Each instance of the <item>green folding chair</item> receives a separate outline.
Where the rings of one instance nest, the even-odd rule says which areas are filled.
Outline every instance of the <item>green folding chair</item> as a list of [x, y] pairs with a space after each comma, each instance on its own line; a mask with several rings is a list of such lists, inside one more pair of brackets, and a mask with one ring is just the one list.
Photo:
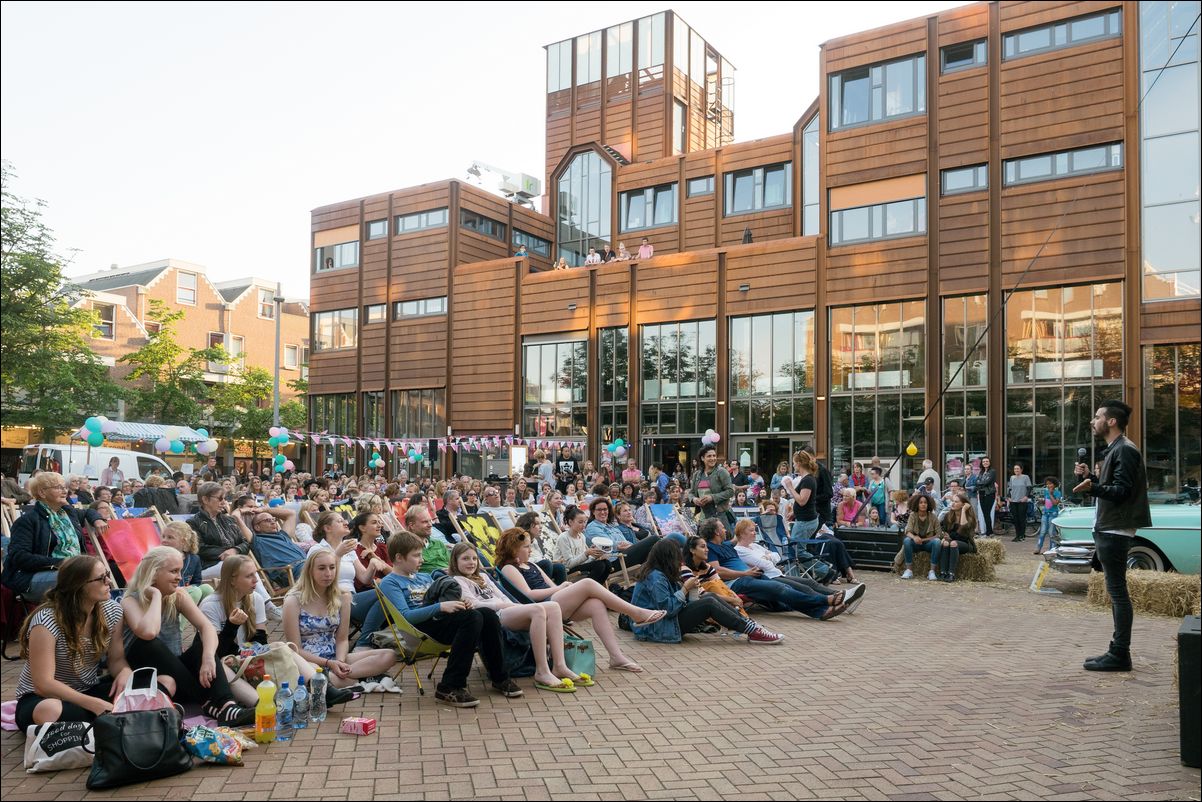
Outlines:
[[420, 695], [424, 695], [425, 691], [417, 668], [417, 663], [424, 660], [433, 660], [434, 662], [427, 678], [431, 679], [440, 659], [449, 656], [450, 646], [437, 641], [410, 624], [382, 591], [377, 580], [375, 584], [375, 590], [387, 624], [395, 640], [395, 648], [400, 657], [401, 667], [395, 678], [398, 683], [402, 685], [405, 667], [412, 667]]

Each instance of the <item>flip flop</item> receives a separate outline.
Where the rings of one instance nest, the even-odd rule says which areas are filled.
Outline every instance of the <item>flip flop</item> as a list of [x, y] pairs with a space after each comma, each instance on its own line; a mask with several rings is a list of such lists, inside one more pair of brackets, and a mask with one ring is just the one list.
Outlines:
[[826, 621], [838, 616], [847, 611], [846, 606], [839, 604], [841, 605], [830, 605], [825, 613], [820, 618], [820, 620]]
[[845, 600], [846, 593], [842, 590], [833, 595], [834, 601], [832, 606], [838, 606], [842, 604]]
[[592, 687], [596, 685], [596, 683], [588, 673], [580, 673], [578, 677], [574, 682], [575, 685], [581, 687]]
[[633, 622], [636, 624], [642, 626], [654, 623], [664, 618], [667, 614], [667, 612], [663, 610], [654, 610], [648, 617], [643, 620]]
[[536, 689], [560, 693], [572, 693], [577, 692], [572, 680], [564, 679], [557, 684], [553, 685], [546, 683], [535, 681], [534, 685]]
[[634, 661], [631, 660], [621, 664], [610, 663], [609, 666], [611, 670], [616, 670], [625, 671], [633, 673], [643, 673], [644, 669]]

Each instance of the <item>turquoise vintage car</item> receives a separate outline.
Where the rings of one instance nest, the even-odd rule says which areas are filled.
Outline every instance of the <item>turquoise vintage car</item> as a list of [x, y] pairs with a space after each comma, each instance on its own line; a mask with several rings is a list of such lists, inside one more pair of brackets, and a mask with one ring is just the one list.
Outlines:
[[[1194, 503], [1151, 506], [1153, 526], [1137, 530], [1128, 558], [1128, 567], [1158, 571], [1172, 570], [1185, 574], [1199, 574], [1202, 561], [1202, 508]], [[1088, 573], [1095, 548], [1093, 537], [1094, 507], [1082, 507], [1064, 510], [1054, 521], [1053, 546], [1043, 557], [1056, 569], [1071, 573]]]

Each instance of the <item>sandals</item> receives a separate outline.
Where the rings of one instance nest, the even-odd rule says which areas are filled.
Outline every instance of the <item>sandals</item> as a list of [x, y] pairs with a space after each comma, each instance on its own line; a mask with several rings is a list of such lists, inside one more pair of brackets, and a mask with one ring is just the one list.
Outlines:
[[626, 671], [632, 673], [643, 673], [643, 668], [633, 660], [628, 660], [624, 663], [619, 664], [611, 662], [608, 667], [612, 670]]
[[847, 605], [839, 604], [837, 605], [830, 605], [828, 608], [820, 618], [820, 620], [826, 621], [834, 618], [847, 611]]
[[636, 621], [634, 623], [641, 626], [651, 624], [659, 621], [667, 615], [667, 612], [663, 610], [654, 610], [645, 619]]
[[568, 679], [562, 679], [556, 684], [552, 684], [536, 681], [534, 683], [535, 688], [541, 690], [549, 691], [557, 693], [573, 693], [577, 691], [572, 680]]
[[842, 604], [845, 600], [846, 592], [841, 590], [832, 595], [833, 601], [831, 602], [832, 606], [838, 606]]
[[575, 685], [581, 687], [592, 687], [596, 685], [596, 683], [588, 673], [580, 673], [578, 677], [574, 682]]

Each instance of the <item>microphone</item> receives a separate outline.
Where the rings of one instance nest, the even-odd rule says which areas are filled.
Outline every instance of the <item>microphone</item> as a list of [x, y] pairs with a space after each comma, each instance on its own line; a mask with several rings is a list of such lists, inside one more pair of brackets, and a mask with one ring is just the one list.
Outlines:
[[1077, 450], [1078, 462], [1084, 462], [1088, 455], [1088, 449], [1082, 447]]

